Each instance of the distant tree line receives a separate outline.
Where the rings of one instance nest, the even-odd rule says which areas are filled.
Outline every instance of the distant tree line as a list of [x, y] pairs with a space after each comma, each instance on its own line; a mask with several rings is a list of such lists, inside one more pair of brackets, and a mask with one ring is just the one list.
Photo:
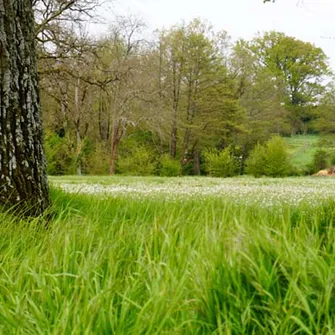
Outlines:
[[52, 39], [53, 46], [40, 42], [39, 67], [42, 105], [46, 132], [46, 145], [48, 160], [48, 172], [52, 174], [113, 174], [118, 173], [141, 174], [199, 174], [208, 173], [205, 162], [207, 153], [214, 150], [220, 153], [227, 148], [235, 161], [238, 173], [244, 173], [247, 159], [257, 143], [262, 144], [275, 135], [284, 136], [322, 132], [335, 132], [332, 125], [334, 92], [330, 79], [331, 75], [324, 52], [310, 43], [273, 31], [257, 36], [250, 41], [240, 40], [233, 42], [226, 31], [215, 32], [208, 23], [196, 19], [188, 24], [182, 24], [156, 32], [154, 41], [148, 41], [143, 38], [144, 23], [136, 18], [118, 18], [111, 26], [108, 34], [95, 40], [77, 29], [61, 25], [49, 36], [61, 36]]

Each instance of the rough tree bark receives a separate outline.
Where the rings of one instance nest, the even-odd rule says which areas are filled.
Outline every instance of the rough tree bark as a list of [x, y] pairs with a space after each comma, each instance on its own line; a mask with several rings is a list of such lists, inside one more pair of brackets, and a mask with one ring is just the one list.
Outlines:
[[49, 191], [46, 170], [46, 164], [43, 146], [43, 138], [36, 63], [37, 55], [35, 42], [34, 21], [31, 0], [0, 0], [0, 204], [7, 206], [19, 205], [19, 209], [23, 207], [28, 215], [41, 215], [50, 204]]

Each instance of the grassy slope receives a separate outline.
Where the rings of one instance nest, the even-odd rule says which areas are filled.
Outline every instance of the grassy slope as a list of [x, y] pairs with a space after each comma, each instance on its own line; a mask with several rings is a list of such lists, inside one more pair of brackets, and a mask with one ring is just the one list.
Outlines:
[[335, 209], [333, 203], [322, 204], [317, 208], [290, 208], [285, 206], [278, 212], [258, 207], [243, 206], [212, 199], [166, 202], [143, 200], [112, 199], [100, 200], [96, 197], [69, 195], [53, 191], [54, 206], [57, 214], [48, 230], [40, 229], [40, 222], [31, 223], [17, 222], [3, 214], [0, 218], [1, 239], [0, 268], [0, 333], [7, 334], [228, 334], [310, 334], [333, 333], [335, 329], [334, 253], [335, 233], [332, 228]]
[[[326, 140], [317, 135], [296, 135], [298, 136], [288, 137], [284, 138], [288, 145], [289, 153], [290, 153], [293, 165], [299, 169], [303, 169], [312, 162], [313, 156], [317, 150], [321, 148], [323, 150], [329, 153], [329, 159], [335, 155], [335, 148], [333, 144], [334, 140], [330, 138], [326, 141]], [[324, 145], [322, 145], [322, 140], [323, 142]]]
[[307, 135], [305, 136], [301, 135], [290, 137], [285, 138], [286, 143], [288, 144], [289, 152], [291, 156], [292, 162], [296, 167], [302, 169], [312, 162], [314, 153], [317, 151], [320, 139], [320, 137], [316, 135]]

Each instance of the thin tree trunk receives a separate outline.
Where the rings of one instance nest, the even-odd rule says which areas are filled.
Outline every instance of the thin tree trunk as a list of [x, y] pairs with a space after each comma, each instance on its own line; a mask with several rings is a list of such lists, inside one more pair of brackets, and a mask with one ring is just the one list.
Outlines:
[[104, 139], [103, 124], [102, 114], [103, 112], [103, 103], [101, 94], [100, 93], [99, 102], [98, 119], [99, 131], [100, 139], [102, 142], [105, 138]]
[[114, 175], [116, 172], [116, 164], [118, 153], [118, 149], [121, 137], [122, 137], [122, 129], [120, 132], [120, 122], [118, 121], [115, 125], [114, 123], [111, 139], [111, 147], [110, 164], [109, 173], [110, 175]]
[[36, 62], [37, 57], [34, 28], [34, 21], [31, 0], [0, 0], [0, 203], [7, 206], [19, 205], [26, 210], [26, 215], [41, 215], [50, 204], [49, 190], [46, 172], [46, 164], [43, 146], [43, 137]]
[[123, 135], [123, 132], [121, 122], [118, 111], [119, 107], [118, 101], [120, 89], [120, 83], [118, 83], [115, 90], [115, 93], [112, 110], [113, 114], [109, 116], [109, 120], [112, 119], [111, 126], [111, 144], [110, 155], [109, 174], [113, 176], [116, 172], [116, 163], [118, 154], [118, 150], [119, 144]]
[[180, 93], [182, 76], [183, 67], [183, 63], [180, 63], [179, 69], [179, 73], [177, 73], [178, 67], [177, 68], [177, 63], [174, 59], [173, 64], [173, 104], [172, 109], [173, 107], [172, 124], [171, 130], [170, 147], [170, 156], [174, 159], [176, 158], [177, 152], [177, 146], [178, 126], [178, 113], [180, 97]]
[[77, 117], [76, 124], [76, 132], [77, 156], [76, 167], [77, 171], [77, 175], [81, 176], [82, 175], [81, 156], [82, 144], [82, 140], [80, 132], [80, 123], [81, 118], [80, 115], [79, 96], [79, 92], [80, 80], [79, 77], [75, 86], [75, 103], [76, 119]]
[[66, 89], [62, 89], [61, 94], [62, 94], [61, 99], [61, 103], [60, 101], [61, 107], [62, 122], [62, 126], [66, 131], [67, 129], [68, 110], [68, 98], [67, 87], [64, 88]]
[[161, 100], [162, 98], [162, 75], [163, 57], [163, 52], [162, 43], [160, 40], [159, 45], [159, 51], [160, 49], [159, 56], [159, 69], [158, 76], [159, 92], [159, 96]]
[[177, 121], [177, 109], [174, 109], [173, 113], [172, 126], [171, 132], [170, 147], [170, 154], [171, 158], [175, 159], [177, 154], [177, 126], [178, 128]]
[[186, 155], [189, 143], [190, 135], [191, 135], [191, 131], [189, 126], [191, 125], [193, 117], [192, 116], [193, 114], [191, 110], [192, 108], [192, 85], [193, 87], [192, 79], [190, 79], [188, 85], [188, 92], [186, 116], [187, 126], [186, 124], [183, 141], [182, 152], [181, 157], [182, 161], [186, 161]]
[[119, 143], [116, 139], [114, 142], [113, 140], [112, 149], [110, 163], [110, 172], [109, 170], [110, 175], [115, 175], [116, 171], [116, 164], [118, 152], [118, 143]]
[[77, 154], [77, 164], [76, 162], [77, 175], [80, 176], [82, 175], [81, 159], [82, 141], [80, 133], [80, 128], [79, 130], [76, 126], [76, 136]]
[[185, 131], [184, 135], [182, 148], [181, 155], [181, 160], [182, 162], [186, 162], [187, 160], [187, 155], [189, 143], [190, 132], [189, 128], [186, 128]]

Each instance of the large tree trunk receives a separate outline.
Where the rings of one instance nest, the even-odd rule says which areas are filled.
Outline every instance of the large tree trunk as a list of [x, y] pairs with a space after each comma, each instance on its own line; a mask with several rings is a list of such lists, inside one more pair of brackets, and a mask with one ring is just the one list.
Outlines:
[[19, 208], [26, 209], [26, 214], [33, 215], [41, 215], [50, 204], [49, 191], [46, 172], [46, 164], [43, 146], [43, 138], [36, 63], [37, 54], [35, 42], [34, 23], [31, 0], [0, 0], [0, 204], [7, 206], [19, 205]]

